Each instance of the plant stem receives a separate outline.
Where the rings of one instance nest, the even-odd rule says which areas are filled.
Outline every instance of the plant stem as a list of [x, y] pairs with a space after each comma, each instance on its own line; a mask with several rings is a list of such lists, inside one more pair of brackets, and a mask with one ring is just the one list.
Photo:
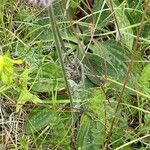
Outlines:
[[[59, 31], [57, 27], [56, 21], [55, 20], [53, 10], [51, 5], [49, 10], [48, 8], [48, 10], [50, 18], [51, 25], [53, 34], [54, 35], [54, 39], [55, 41], [57, 54], [60, 62], [60, 64], [62, 68], [63, 73], [66, 86], [70, 99], [70, 104], [73, 105], [73, 99], [71, 93], [70, 87], [68, 81], [65, 69], [63, 58], [62, 54], [63, 52], [61, 48], [60, 43], [62, 44], [63, 42], [60, 35]], [[64, 48], [64, 43], [62, 47]]]
[[[71, 146], [75, 147], [74, 146], [74, 120], [73, 105], [73, 99], [69, 83], [67, 77], [66, 73], [63, 59], [63, 55], [62, 55], [65, 50], [65, 47], [59, 31], [57, 25], [53, 11], [53, 9], [51, 5], [50, 8], [48, 10], [49, 15], [51, 24], [52, 30], [53, 33], [56, 46], [56, 49], [57, 53], [60, 63], [63, 73], [66, 86], [66, 90], [67, 89], [70, 100], [70, 107], [72, 115], [71, 126]], [[61, 48], [62, 46], [63, 50]]]

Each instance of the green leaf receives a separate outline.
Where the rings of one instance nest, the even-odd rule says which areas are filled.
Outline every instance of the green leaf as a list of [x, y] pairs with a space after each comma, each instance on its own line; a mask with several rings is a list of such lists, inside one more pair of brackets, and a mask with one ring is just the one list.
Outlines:
[[[25, 125], [25, 129], [26, 133], [32, 135], [30, 136], [36, 137], [36, 143], [37, 147], [41, 147], [42, 144], [45, 150], [46, 148], [48, 146], [52, 147], [50, 149], [55, 148], [53, 147], [58, 147], [58, 148], [67, 150], [70, 146], [70, 136], [68, 136], [68, 132], [70, 131], [71, 125], [71, 117], [72, 117], [71, 113], [62, 113], [58, 115], [56, 111], [48, 106], [46, 108], [45, 106], [39, 107], [39, 106], [31, 109], [29, 114], [26, 119]], [[45, 130], [43, 129], [46, 129], [46, 132], [41, 132]]]
[[105, 102], [106, 97], [104, 93], [101, 89], [96, 89], [98, 90], [93, 91], [92, 97], [90, 99], [88, 104], [88, 108], [92, 111], [94, 111], [94, 112], [99, 118], [103, 123], [105, 116], [104, 100]]
[[[105, 68], [104, 60], [99, 56], [97, 55], [91, 54], [87, 54], [86, 57], [87, 60], [84, 60], [86, 65], [89, 67], [84, 71], [86, 71], [86, 75], [92, 82], [93, 83], [97, 85], [100, 85], [104, 83], [103, 78], [105, 74], [105, 70], [106, 68], [107, 75], [111, 77], [111, 78], [115, 78], [115, 80], [122, 80], [125, 70], [126, 66], [124, 63], [122, 65], [120, 60], [119, 64], [118, 62], [117, 64], [117, 59], [116, 62], [114, 63], [112, 63], [115, 61], [114, 59], [113, 62], [110, 62], [113, 60], [109, 60], [107, 62], [107, 67]], [[88, 63], [87, 61], [88, 59]]]
[[6, 84], [11, 84], [13, 81], [13, 75], [14, 71], [13, 62], [11, 58], [9, 56], [5, 55], [4, 56], [0, 56], [0, 77], [3, 83], [4, 82]]
[[83, 114], [83, 119], [81, 120], [81, 124], [78, 134], [77, 139], [77, 143], [78, 149], [87, 150], [99, 150], [99, 148], [103, 142], [105, 134], [105, 128], [103, 124], [94, 116], [92, 114], [92, 119], [91, 119]]
[[88, 67], [85, 71], [86, 75], [88, 78], [88, 79], [92, 81], [92, 83], [96, 84], [97, 85], [101, 85], [103, 82], [102, 78], [104, 74], [104, 70], [103, 65], [104, 65], [102, 60], [98, 55], [88, 54], [87, 53], [85, 60], [84, 58], [84, 62], [87, 66]]
[[16, 111], [18, 112], [21, 107], [27, 102], [32, 102], [36, 104], [38, 103], [42, 103], [42, 102], [37, 96], [30, 93], [27, 89], [23, 88], [21, 91], [20, 95], [17, 101]]
[[[62, 89], [64, 86], [64, 80], [62, 70], [58, 65], [51, 62], [46, 64], [44, 64], [40, 69], [38, 68], [39, 69], [34, 71], [36, 72], [32, 72], [36, 74], [35, 75], [32, 75], [32, 78], [36, 78], [36, 80], [34, 82], [32, 89], [33, 90], [37, 92], [50, 92], [56, 90]], [[39, 78], [37, 78], [34, 76], [38, 74], [36, 73], [39, 72], [38, 77]]]
[[127, 63], [126, 63], [129, 59], [130, 54], [129, 49], [126, 49], [128, 48], [122, 46], [120, 43], [121, 42], [117, 42], [114, 40], [110, 40], [106, 41], [102, 43], [102, 47], [106, 54], [106, 58], [108, 67], [108, 72], [109, 76], [110, 76], [116, 80], [117, 79], [121, 81], [124, 77], [124, 75], [127, 69]]
[[143, 91], [148, 92], [150, 91], [150, 64], [149, 64], [145, 66], [141, 74], [141, 85], [143, 89]]
[[29, 76], [29, 69], [25, 69], [21, 75], [20, 76], [19, 81], [22, 87], [27, 88], [29, 78], [28, 74]]
[[35, 134], [33, 133], [38, 132], [42, 129], [48, 125], [53, 125], [55, 124], [57, 120], [57, 116], [55, 112], [48, 107], [40, 107], [36, 108], [32, 109], [32, 110], [28, 117], [27, 121], [25, 125], [25, 130], [27, 134]]
[[[87, 76], [94, 84], [99, 85], [102, 83], [103, 83], [103, 76], [104, 76], [106, 72], [108, 76], [116, 80], [122, 81], [122, 80], [127, 69], [127, 63], [126, 63], [129, 59], [129, 57], [130, 53], [128, 49], [124, 47], [118, 42], [117, 42], [114, 40], [109, 40], [101, 43], [97, 41], [97, 44], [95, 44], [89, 48], [94, 52], [92, 54], [88, 53], [87, 54], [85, 60], [84, 58], [84, 62], [88, 67], [87, 71], [86, 69]], [[106, 61], [106, 66], [105, 64]], [[97, 78], [96, 76], [97, 74]], [[100, 50], [101, 49], [103, 50]], [[104, 53], [106, 54], [103, 54]]]
[[150, 114], [145, 114], [144, 118], [144, 122], [148, 127], [149, 125], [149, 130], [150, 128]]
[[84, 146], [85, 138], [87, 135], [89, 131], [90, 127], [90, 121], [89, 117], [85, 116], [87, 115], [82, 115], [80, 127], [77, 137], [77, 145], [79, 149], [82, 149], [85, 145]]
[[[134, 38], [132, 35], [133, 35], [133, 31], [132, 28], [130, 28], [131, 25], [129, 20], [125, 12], [125, 3], [123, 4], [122, 2], [120, 5], [118, 0], [113, 0], [115, 1], [112, 1], [115, 12], [115, 14], [117, 19], [118, 25], [119, 23], [119, 30], [121, 31], [122, 36], [121, 39], [122, 43], [131, 51], [133, 46]], [[127, 29], [121, 30], [120, 29], [122, 29], [125, 28]]]
[[1, 74], [1, 79], [3, 82], [4, 83], [8, 85], [12, 83], [13, 81], [12, 76], [8, 76], [8, 74], [5, 74], [3, 71]]
[[87, 106], [87, 110], [88, 108], [90, 113], [91, 112], [93, 113], [89, 115], [93, 117], [91, 118], [84, 114], [82, 115], [80, 123], [80, 126], [77, 138], [77, 142], [78, 148], [84, 150], [88, 150], [92, 149], [95, 150], [99, 149], [99, 148], [103, 142], [105, 134], [105, 128], [104, 124], [105, 120], [105, 109], [104, 107], [105, 95], [101, 89], [98, 89], [94, 91], [91, 97]]
[[73, 8], [77, 8], [78, 7], [78, 3], [73, 0], [70, 0], [70, 7]]

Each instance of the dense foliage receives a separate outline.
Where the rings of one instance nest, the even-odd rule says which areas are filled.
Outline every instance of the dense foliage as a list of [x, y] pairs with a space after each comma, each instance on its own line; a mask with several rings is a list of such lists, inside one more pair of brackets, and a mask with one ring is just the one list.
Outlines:
[[51, 6], [45, 9], [34, 7], [21, 0], [0, 0], [0, 105], [0, 149], [31, 150], [31, 149], [40, 150], [54, 149], [63, 150], [97, 150], [101, 149], [106, 150], [110, 149], [115, 150], [145, 150], [150, 149], [150, 48], [150, 0], [134, 0], [55, 0]]

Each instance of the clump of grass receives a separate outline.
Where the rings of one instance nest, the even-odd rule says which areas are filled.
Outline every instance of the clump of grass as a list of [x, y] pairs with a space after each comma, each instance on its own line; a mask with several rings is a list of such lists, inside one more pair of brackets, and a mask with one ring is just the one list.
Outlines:
[[1, 129], [0, 144], [3, 149], [87, 149], [117, 149], [148, 149], [150, 136], [149, 132], [150, 118], [150, 107], [149, 102], [150, 96], [149, 73], [150, 75], [149, 55], [149, 8], [148, 1], [143, 2], [139, 1], [130, 2], [125, 0], [119, 1], [96, 1], [84, 0], [80, 2], [65, 0], [67, 1], [55, 1], [50, 8], [43, 9], [30, 6], [20, 1], [16, 3], [8, 0], [4, 2], [0, 2], [0, 47], [1, 52], [0, 59], [0, 89], [1, 107], [0, 111]]

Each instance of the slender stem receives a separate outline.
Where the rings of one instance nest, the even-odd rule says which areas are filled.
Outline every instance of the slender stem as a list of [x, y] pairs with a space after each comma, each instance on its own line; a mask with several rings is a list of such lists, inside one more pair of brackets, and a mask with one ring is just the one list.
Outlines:
[[[109, 0], [110, 10], [111, 8], [112, 13], [116, 26], [116, 30], [118, 31], [119, 39], [120, 41], [121, 37], [121, 33], [119, 28], [119, 24], [116, 16], [115, 13], [113, 6], [113, 4], [112, 0]], [[117, 32], [116, 31], [116, 33], [117, 33]]]
[[[62, 68], [63, 73], [65, 82], [66, 83], [66, 87], [70, 98], [70, 102], [72, 106], [73, 104], [73, 100], [69, 84], [68, 82], [66, 73], [64, 63], [62, 54], [63, 52], [60, 46], [60, 41], [61, 37], [59, 32], [57, 26], [54, 16], [52, 6], [51, 5], [49, 10], [48, 8], [49, 15], [50, 17], [50, 19], [52, 30], [54, 37], [56, 45], [57, 54], [60, 62], [60, 64]], [[61, 39], [61, 43], [62, 45], [62, 41]], [[63, 47], [64, 49], [64, 44]]]
[[[73, 105], [73, 99], [69, 83], [67, 77], [66, 73], [63, 59], [63, 55], [62, 55], [65, 50], [65, 47], [62, 39], [58, 28], [57, 25], [53, 11], [53, 9], [51, 5], [49, 9], [48, 10], [48, 14], [49, 12], [50, 19], [52, 30], [53, 33], [56, 46], [56, 49], [57, 53], [60, 63], [63, 73], [66, 86], [66, 88], [68, 92], [70, 100], [70, 107], [72, 111], [71, 112], [72, 116], [71, 125], [71, 146], [75, 147], [74, 146], [74, 120]], [[63, 50], [61, 48], [62, 46]]]

